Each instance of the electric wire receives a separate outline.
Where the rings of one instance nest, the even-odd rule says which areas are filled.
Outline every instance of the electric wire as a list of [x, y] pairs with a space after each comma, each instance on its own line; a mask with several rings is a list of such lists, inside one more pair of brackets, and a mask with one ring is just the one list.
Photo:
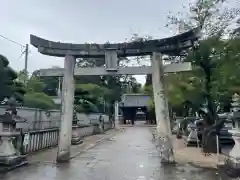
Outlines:
[[0, 34], [0, 38], [1, 37], [6, 40], [20, 46], [23, 48], [25, 47], [25, 46], [13, 40], [12, 40], [9, 38], [5, 36]]

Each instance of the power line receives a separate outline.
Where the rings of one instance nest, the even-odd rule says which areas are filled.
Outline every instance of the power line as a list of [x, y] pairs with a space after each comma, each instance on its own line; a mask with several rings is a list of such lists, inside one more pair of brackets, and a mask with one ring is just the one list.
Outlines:
[[26, 47], [25, 46], [17, 42], [6, 37], [0, 34], [0, 38], [1, 37], [8, 41], [18, 45], [22, 47]]
[[25, 54], [25, 50], [24, 50], [19, 57], [18, 57], [16, 61], [17, 61]]
[[[26, 49], [23, 51], [22, 51], [20, 55], [16, 60], [17, 61], [22, 58], [23, 54], [24, 55], [26, 51]], [[30, 52], [32, 51], [28, 50], [28, 54], [32, 53]]]

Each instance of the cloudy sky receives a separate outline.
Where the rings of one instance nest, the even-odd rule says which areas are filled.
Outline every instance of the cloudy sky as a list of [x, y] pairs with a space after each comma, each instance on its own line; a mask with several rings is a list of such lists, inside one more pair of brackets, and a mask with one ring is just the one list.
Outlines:
[[[130, 38], [135, 33], [142, 35], [150, 35], [157, 38], [161, 38], [169, 36], [174, 33], [164, 27], [167, 21], [166, 15], [170, 11], [175, 12], [182, 11], [182, 4], [187, 3], [187, 0], [135, 0], [67, 0], [1, 0], [0, 25], [0, 34], [23, 45], [29, 43], [29, 35], [33, 34], [50, 40], [57, 41], [77, 43], [93, 42], [98, 43], [123, 41]], [[17, 70], [24, 69], [24, 58], [19, 58], [23, 48], [0, 37], [0, 53], [6, 56], [10, 61], [12, 67]], [[30, 45], [29, 63], [28, 68], [30, 72], [40, 68], [49, 68], [53, 66], [63, 66], [63, 60], [57, 58], [44, 56], [40, 54]], [[145, 82], [143, 77], [137, 77], [141, 82]]]

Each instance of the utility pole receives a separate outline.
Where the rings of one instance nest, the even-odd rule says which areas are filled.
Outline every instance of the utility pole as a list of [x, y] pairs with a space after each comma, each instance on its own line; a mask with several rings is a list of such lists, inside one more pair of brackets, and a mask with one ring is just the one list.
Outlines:
[[27, 84], [28, 74], [27, 67], [28, 69], [27, 65], [28, 67], [28, 44], [26, 44], [25, 51], [25, 60], [24, 73], [24, 84], [26, 85]]
[[[27, 73], [28, 58], [28, 44], [26, 44], [25, 49], [25, 56], [24, 71], [24, 83], [25, 87], [27, 86], [28, 72]], [[20, 143], [21, 141], [20, 152], [22, 156], [24, 153], [24, 144], [25, 134], [24, 134], [22, 129], [20, 129], [20, 133], [21, 137], [20, 135], [21, 138]]]

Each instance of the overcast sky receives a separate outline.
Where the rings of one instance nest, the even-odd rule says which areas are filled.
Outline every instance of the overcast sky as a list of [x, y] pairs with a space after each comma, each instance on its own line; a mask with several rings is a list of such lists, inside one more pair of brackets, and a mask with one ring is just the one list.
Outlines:
[[[93, 42], [98, 43], [123, 41], [127, 38], [131, 38], [132, 34], [137, 33], [140, 35], [150, 35], [157, 38], [162, 38], [174, 34], [164, 27], [167, 21], [166, 15], [169, 11], [176, 12], [182, 10], [182, 4], [187, 3], [187, 0], [120, 0], [33, 0], [1, 0], [0, 25], [0, 35], [3, 35], [23, 45], [29, 43], [29, 35], [32, 34], [45, 38], [49, 40], [67, 42], [78, 43]], [[10, 60], [10, 66], [19, 71], [24, 68], [24, 58], [17, 59], [21, 53], [21, 47], [0, 37], [0, 53], [4, 55]], [[63, 60], [57, 58], [45, 56], [38, 53], [34, 47], [30, 46], [29, 63], [28, 68], [30, 72], [40, 68], [49, 68], [53, 66], [63, 66]], [[141, 82], [145, 81], [143, 77], [137, 77]]]

